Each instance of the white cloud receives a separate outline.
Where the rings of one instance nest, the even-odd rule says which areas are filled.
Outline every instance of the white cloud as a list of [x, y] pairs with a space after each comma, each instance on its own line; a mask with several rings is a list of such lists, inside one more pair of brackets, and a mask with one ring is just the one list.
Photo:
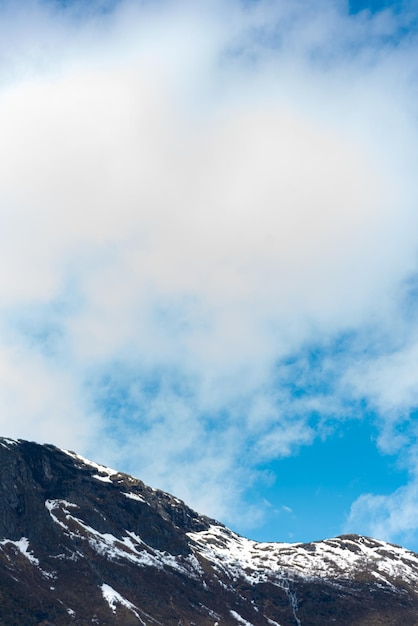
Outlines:
[[[278, 388], [277, 362], [312, 342], [370, 322], [385, 324], [396, 287], [415, 268], [417, 239], [415, 173], [417, 134], [413, 83], [415, 41], [392, 46], [399, 24], [393, 15], [347, 17], [340, 3], [280, 2], [259, 2], [245, 9], [238, 3], [167, 4], [149, 7], [122, 2], [115, 11], [89, 19], [31, 4], [30, 25], [25, 13], [9, 9], [0, 50], [0, 66], [8, 69], [0, 95], [0, 297], [2, 326], [0, 384], [9, 392], [0, 396], [1, 428], [17, 436], [44, 439], [110, 457], [132, 456], [143, 479], [172, 490], [213, 515], [224, 515], [236, 486], [255, 479], [254, 462], [289, 453], [314, 437], [306, 415], [329, 402], [336, 413], [340, 402], [315, 396], [298, 403]], [[10, 320], [26, 319], [28, 310], [53, 303], [57, 308], [58, 336], [53, 354], [42, 353], [37, 326], [47, 322], [34, 319], [31, 328], [10, 334]], [[143, 391], [140, 380], [152, 380], [152, 393]], [[394, 401], [399, 406], [407, 390], [402, 388]], [[379, 389], [387, 382], [382, 372]]]
[[406, 545], [416, 542], [417, 536], [418, 495], [418, 485], [416, 480], [388, 495], [363, 494], [352, 505], [346, 528], [347, 532], [354, 531], [367, 535], [377, 537], [390, 542]]

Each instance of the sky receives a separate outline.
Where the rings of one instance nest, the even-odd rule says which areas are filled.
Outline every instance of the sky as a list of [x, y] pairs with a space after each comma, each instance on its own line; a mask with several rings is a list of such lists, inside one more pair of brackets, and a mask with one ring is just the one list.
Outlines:
[[195, 509], [258, 541], [312, 541], [348, 532], [370, 535], [418, 550], [418, 120], [418, 10], [414, 3], [364, 0], [198, 0], [0, 1], [0, 431], [3, 436], [52, 443], [136, 476], [185, 500]]

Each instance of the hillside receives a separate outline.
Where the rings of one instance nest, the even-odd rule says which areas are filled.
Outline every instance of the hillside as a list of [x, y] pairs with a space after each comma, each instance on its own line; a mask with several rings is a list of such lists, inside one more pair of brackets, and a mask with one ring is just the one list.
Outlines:
[[76, 454], [46, 445], [0, 438], [0, 624], [6, 626], [130, 625], [163, 626], [312, 626], [328, 624], [347, 625], [418, 625], [418, 555], [400, 547], [366, 537], [346, 536], [306, 544], [258, 543], [237, 535], [218, 522], [198, 514], [177, 498], [149, 487], [137, 479], [89, 461]]

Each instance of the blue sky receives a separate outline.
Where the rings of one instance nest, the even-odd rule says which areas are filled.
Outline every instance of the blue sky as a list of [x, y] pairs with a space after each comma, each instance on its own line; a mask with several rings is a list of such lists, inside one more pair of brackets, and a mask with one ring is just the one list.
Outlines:
[[362, 11], [379, 12], [383, 10], [388, 8], [396, 11], [401, 10], [405, 4], [404, 2], [392, 2], [389, 0], [350, 0], [348, 3], [349, 11], [352, 13], [357, 13]]
[[417, 98], [418, 55], [417, 10], [412, 3], [289, 0], [121, 2], [0, 2], [0, 415], [2, 435], [51, 442], [137, 476], [186, 500], [191, 506], [258, 540], [307, 541], [351, 531], [371, 535], [418, 550], [418, 223], [416, 169], [418, 147]]

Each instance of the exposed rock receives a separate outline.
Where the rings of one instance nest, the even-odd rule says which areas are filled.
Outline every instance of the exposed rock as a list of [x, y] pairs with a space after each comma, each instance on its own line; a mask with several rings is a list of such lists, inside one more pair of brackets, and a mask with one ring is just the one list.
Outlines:
[[7, 626], [129, 625], [198, 626], [312, 626], [330, 624], [345, 626], [418, 625], [418, 555], [402, 548], [369, 538], [352, 535], [306, 544], [258, 543], [239, 536], [217, 522], [196, 513], [175, 497], [147, 486], [135, 478], [109, 469], [53, 446], [0, 438], [0, 624]]

